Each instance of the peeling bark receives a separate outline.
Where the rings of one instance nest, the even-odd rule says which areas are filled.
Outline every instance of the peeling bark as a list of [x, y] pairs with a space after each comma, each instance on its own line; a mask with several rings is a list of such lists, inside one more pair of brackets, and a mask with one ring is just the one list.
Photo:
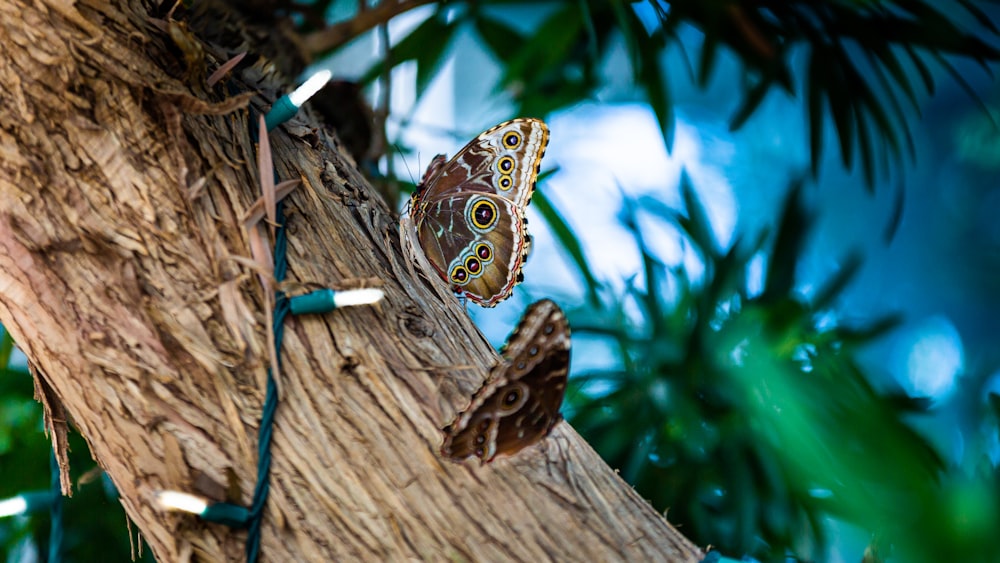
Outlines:
[[[0, 103], [0, 320], [30, 360], [49, 413], [65, 411], [121, 494], [121, 501], [160, 561], [242, 560], [245, 532], [153, 510], [150, 494], [158, 488], [188, 490], [223, 501], [236, 483], [236, 502], [249, 503], [256, 474], [256, 443], [268, 358], [263, 290], [249, 264], [249, 240], [241, 220], [258, 196], [256, 157], [248, 126], [280, 88], [263, 59], [233, 80], [247, 95], [184, 83], [186, 63], [139, 1], [16, 0], [0, 4]], [[438, 457], [442, 427], [464, 406], [498, 357], [455, 300], [440, 300], [431, 280], [412, 277], [399, 243], [395, 219], [327, 133], [298, 119], [271, 134], [278, 180], [301, 180], [285, 204], [289, 236], [289, 286], [358, 286], [360, 280], [380, 280], [387, 298], [376, 307], [345, 309], [321, 316], [291, 317], [285, 328], [281, 392], [273, 443], [272, 489], [263, 527], [262, 556], [268, 560], [641, 560], [698, 561], [702, 555], [629, 487], [563, 422], [543, 444], [487, 466], [452, 464]], [[235, 53], [208, 53], [209, 72]]]

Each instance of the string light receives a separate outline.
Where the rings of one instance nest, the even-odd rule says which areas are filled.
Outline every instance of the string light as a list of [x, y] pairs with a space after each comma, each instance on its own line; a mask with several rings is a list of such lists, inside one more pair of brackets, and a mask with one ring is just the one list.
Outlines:
[[[206, 521], [218, 523], [235, 528], [248, 528], [246, 549], [248, 562], [254, 563], [259, 555], [261, 514], [267, 498], [270, 461], [269, 449], [274, 412], [277, 406], [277, 388], [269, 369], [268, 384], [260, 429], [260, 456], [258, 460], [258, 477], [251, 508], [229, 503], [213, 502], [201, 496], [173, 490], [159, 490], [154, 493], [154, 504], [162, 511], [178, 511], [193, 514]], [[342, 307], [363, 305], [376, 303], [384, 297], [382, 289], [372, 288], [336, 291], [326, 288], [307, 294], [289, 298], [280, 293], [275, 308], [275, 348], [281, 347], [281, 328], [287, 313], [323, 313]], [[295, 91], [278, 99], [265, 117], [265, 128], [270, 130], [294, 116], [299, 107], [327, 83], [331, 76], [330, 70], [316, 73]], [[285, 278], [286, 260], [286, 232], [283, 226], [276, 231], [274, 277], [279, 281]], [[278, 202], [278, 218], [284, 215]]]
[[190, 494], [177, 491], [167, 490], [162, 490], [154, 492], [155, 503], [160, 510], [177, 511], [192, 513], [201, 516], [207, 508], [209, 503], [205, 498]]
[[0, 518], [13, 516], [30, 513], [43, 510], [48, 510], [52, 504], [53, 496], [51, 492], [47, 491], [38, 491], [36, 492], [26, 492], [6, 499], [0, 500]]
[[292, 314], [325, 313], [341, 307], [368, 305], [376, 303], [384, 297], [384, 292], [377, 288], [368, 288], [337, 291], [326, 288], [306, 294], [289, 298], [289, 303]]
[[289, 100], [297, 107], [301, 107], [305, 102], [319, 91], [332, 77], [332, 72], [329, 70], [321, 70], [315, 73], [298, 88], [288, 95]]
[[170, 490], [159, 490], [154, 493], [155, 504], [159, 509], [167, 511], [176, 511], [194, 514], [206, 521], [223, 524], [230, 527], [241, 528], [248, 524], [250, 516], [248, 508], [229, 503], [214, 503], [203, 497], [187, 493]]
[[320, 90], [332, 77], [332, 72], [328, 70], [320, 70], [315, 73], [293, 92], [282, 96], [276, 100], [271, 109], [265, 116], [265, 126], [269, 131], [292, 118], [303, 104]]
[[28, 505], [24, 495], [18, 495], [14, 497], [0, 501], [0, 517], [7, 517], [25, 513], [27, 510]]

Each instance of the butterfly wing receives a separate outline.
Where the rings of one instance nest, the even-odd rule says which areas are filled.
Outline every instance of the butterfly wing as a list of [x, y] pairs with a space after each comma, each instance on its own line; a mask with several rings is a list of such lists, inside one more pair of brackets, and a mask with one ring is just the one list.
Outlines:
[[[542, 300], [533, 305], [525, 315], [525, 319], [511, 337], [502, 354], [508, 362], [505, 377], [510, 383], [496, 391], [502, 405], [510, 405], [509, 413], [497, 420], [494, 455], [510, 455], [544, 438], [562, 418], [559, 412], [567, 386], [570, 357], [570, 330], [564, 314], [552, 301]], [[528, 396], [515, 405], [510, 399], [518, 392], [517, 386], [525, 390]]]
[[474, 394], [470, 405], [445, 431], [446, 436], [441, 453], [455, 461], [474, 455], [485, 464], [499, 454], [511, 455], [544, 438], [561, 419], [559, 411], [565, 391], [569, 367], [570, 333], [564, 314], [552, 301], [542, 300], [529, 307], [518, 327], [511, 336], [503, 352], [504, 360], [498, 364], [482, 387]]
[[530, 246], [523, 212], [530, 199], [548, 138], [548, 127], [538, 119], [523, 118], [501, 123], [480, 135], [447, 161], [441, 156], [435, 157], [412, 200], [413, 222], [418, 241], [430, 263], [455, 291], [462, 292], [475, 303], [489, 308], [508, 297], [517, 283], [522, 280], [521, 270]]
[[498, 427], [498, 420], [490, 414], [484, 411], [472, 417], [465, 428], [458, 428], [458, 420], [444, 429], [446, 437], [441, 449], [442, 455], [456, 461], [460, 461], [470, 456], [474, 456], [483, 460], [490, 459], [493, 455], [489, 444], [495, 444], [496, 435]]
[[418, 223], [416, 232], [419, 243], [430, 263], [453, 290], [462, 292], [471, 300], [485, 307], [492, 307], [510, 295], [514, 287], [522, 278], [520, 271], [530, 248], [530, 238], [526, 232], [523, 219], [515, 204], [492, 194], [483, 193], [468, 197], [455, 196], [437, 199], [426, 203], [427, 207], [422, 220]]
[[418, 191], [418, 200], [430, 202], [438, 198], [464, 194], [484, 193], [495, 194], [513, 203], [522, 210], [529, 202], [548, 140], [548, 129], [543, 121], [532, 118], [520, 118], [502, 123], [484, 132], [464, 147], [446, 163], [439, 157], [432, 161]]
[[[496, 437], [501, 419], [509, 415], [522, 405], [529, 395], [528, 391], [523, 385], [511, 383], [506, 377], [507, 363], [501, 360], [491, 371], [490, 375], [473, 396], [469, 406], [457, 416], [456, 420], [444, 429], [446, 437], [442, 449], [442, 454], [457, 461], [473, 455], [485, 462], [490, 460], [495, 454]], [[516, 396], [510, 395], [513, 388], [520, 392]]]

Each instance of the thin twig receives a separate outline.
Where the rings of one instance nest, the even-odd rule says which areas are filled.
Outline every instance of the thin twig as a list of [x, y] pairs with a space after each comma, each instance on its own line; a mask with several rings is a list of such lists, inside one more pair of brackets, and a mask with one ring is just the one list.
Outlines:
[[370, 30], [379, 25], [387, 22], [397, 15], [419, 6], [433, 2], [433, 0], [402, 0], [400, 1], [386, 1], [371, 9], [358, 13], [354, 18], [308, 34], [303, 38], [303, 42], [308, 52], [314, 54], [333, 50], [365, 32]]

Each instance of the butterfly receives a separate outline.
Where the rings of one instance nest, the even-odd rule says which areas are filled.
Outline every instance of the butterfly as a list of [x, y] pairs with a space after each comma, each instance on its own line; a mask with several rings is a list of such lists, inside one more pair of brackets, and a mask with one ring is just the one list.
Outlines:
[[493, 369], [481, 388], [473, 396], [470, 404], [444, 431], [446, 437], [440, 450], [443, 456], [457, 462], [474, 455], [485, 465], [497, 455], [511, 455], [543, 439], [562, 418], [559, 411], [567, 384], [571, 342], [569, 328], [565, 315], [555, 303], [549, 300], [541, 300], [531, 305], [501, 352], [502, 360]]
[[530, 247], [530, 239], [526, 227], [525, 209], [531, 197], [549, 135], [547, 126], [539, 119], [521, 118], [502, 123], [482, 133], [458, 152], [450, 161], [440, 154], [432, 160], [420, 184], [411, 199], [406, 220], [429, 263], [453, 291], [484, 307], [492, 307], [509, 296], [517, 283], [523, 280], [522, 267]]

